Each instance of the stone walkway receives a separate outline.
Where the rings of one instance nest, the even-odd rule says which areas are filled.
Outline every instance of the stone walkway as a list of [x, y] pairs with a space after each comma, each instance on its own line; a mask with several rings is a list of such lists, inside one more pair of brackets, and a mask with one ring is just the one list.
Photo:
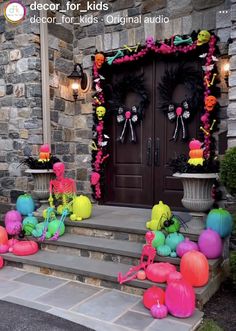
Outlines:
[[[170, 316], [162, 320], [154, 320], [150, 315], [149, 311], [144, 308], [140, 296], [123, 293], [119, 291], [111, 289], [107, 289], [65, 279], [38, 274], [7, 266], [0, 270], [0, 299], [6, 301], [15, 303], [32, 308], [47, 312], [52, 314], [86, 326], [98, 331], [126, 331], [130, 330], [151, 331], [186, 331], [195, 330], [202, 318], [202, 313], [198, 311], [189, 319], [177, 319]], [[3, 327], [0, 320], [0, 330]]]

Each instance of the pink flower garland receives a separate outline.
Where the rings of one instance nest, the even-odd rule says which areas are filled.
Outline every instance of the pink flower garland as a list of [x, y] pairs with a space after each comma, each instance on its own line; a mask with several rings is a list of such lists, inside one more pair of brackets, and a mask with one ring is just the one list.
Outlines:
[[[209, 50], [206, 58], [206, 62], [205, 67], [206, 65], [204, 80], [204, 84], [205, 90], [204, 95], [204, 99], [211, 94], [211, 92], [208, 86], [208, 81], [211, 81], [212, 77], [212, 72], [209, 68], [213, 62], [212, 56], [213, 56], [215, 52], [216, 40], [216, 36], [212, 35], [209, 42]], [[211, 151], [210, 149], [212, 138], [211, 140], [211, 135], [208, 133], [210, 128], [210, 114], [204, 106], [205, 112], [201, 118], [201, 122], [202, 120], [203, 128], [207, 131], [204, 131], [204, 147], [205, 145], [204, 154], [205, 159], [209, 159], [211, 155]]]

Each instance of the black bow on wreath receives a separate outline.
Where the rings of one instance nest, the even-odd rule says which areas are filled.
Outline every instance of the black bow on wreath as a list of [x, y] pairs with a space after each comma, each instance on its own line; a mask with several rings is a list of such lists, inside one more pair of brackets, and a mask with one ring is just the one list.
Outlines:
[[172, 104], [169, 105], [167, 116], [170, 121], [176, 121], [176, 124], [173, 136], [171, 140], [175, 140], [176, 141], [179, 131], [180, 128], [182, 128], [182, 139], [186, 139], [186, 135], [185, 120], [189, 119], [190, 117], [189, 105], [186, 99], [184, 102], [176, 107], [176, 105]]
[[131, 138], [131, 142], [136, 142], [136, 138], [135, 133], [133, 127], [133, 123], [136, 124], [139, 120], [137, 108], [135, 105], [133, 105], [130, 110], [128, 107], [119, 107], [117, 116], [117, 120], [118, 124], [125, 122], [124, 123], [123, 128], [120, 136], [118, 139], [122, 144], [124, 141], [125, 133], [127, 129], [128, 125], [130, 128]]

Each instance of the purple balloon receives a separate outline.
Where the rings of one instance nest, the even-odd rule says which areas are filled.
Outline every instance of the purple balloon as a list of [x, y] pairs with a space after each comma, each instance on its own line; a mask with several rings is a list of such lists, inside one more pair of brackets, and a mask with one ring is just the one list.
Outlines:
[[219, 257], [221, 256], [223, 247], [221, 238], [219, 234], [215, 231], [211, 229], [203, 230], [199, 237], [198, 241], [198, 245], [200, 250], [206, 257], [210, 259], [214, 259]]

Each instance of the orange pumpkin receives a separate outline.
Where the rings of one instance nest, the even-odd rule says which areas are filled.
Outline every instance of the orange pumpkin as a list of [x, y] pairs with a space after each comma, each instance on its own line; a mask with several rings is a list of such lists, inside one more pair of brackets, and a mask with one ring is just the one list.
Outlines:
[[0, 245], [3, 245], [8, 243], [8, 235], [6, 229], [2, 226], [0, 226]]
[[208, 282], [209, 276], [209, 266], [207, 258], [200, 252], [198, 251], [189, 251], [182, 256], [180, 264], [180, 271], [183, 276], [184, 279], [189, 282], [192, 286], [199, 287], [203, 286]]
[[189, 155], [190, 158], [202, 158], [203, 156], [203, 150], [201, 149], [197, 149], [193, 150], [190, 150]]

